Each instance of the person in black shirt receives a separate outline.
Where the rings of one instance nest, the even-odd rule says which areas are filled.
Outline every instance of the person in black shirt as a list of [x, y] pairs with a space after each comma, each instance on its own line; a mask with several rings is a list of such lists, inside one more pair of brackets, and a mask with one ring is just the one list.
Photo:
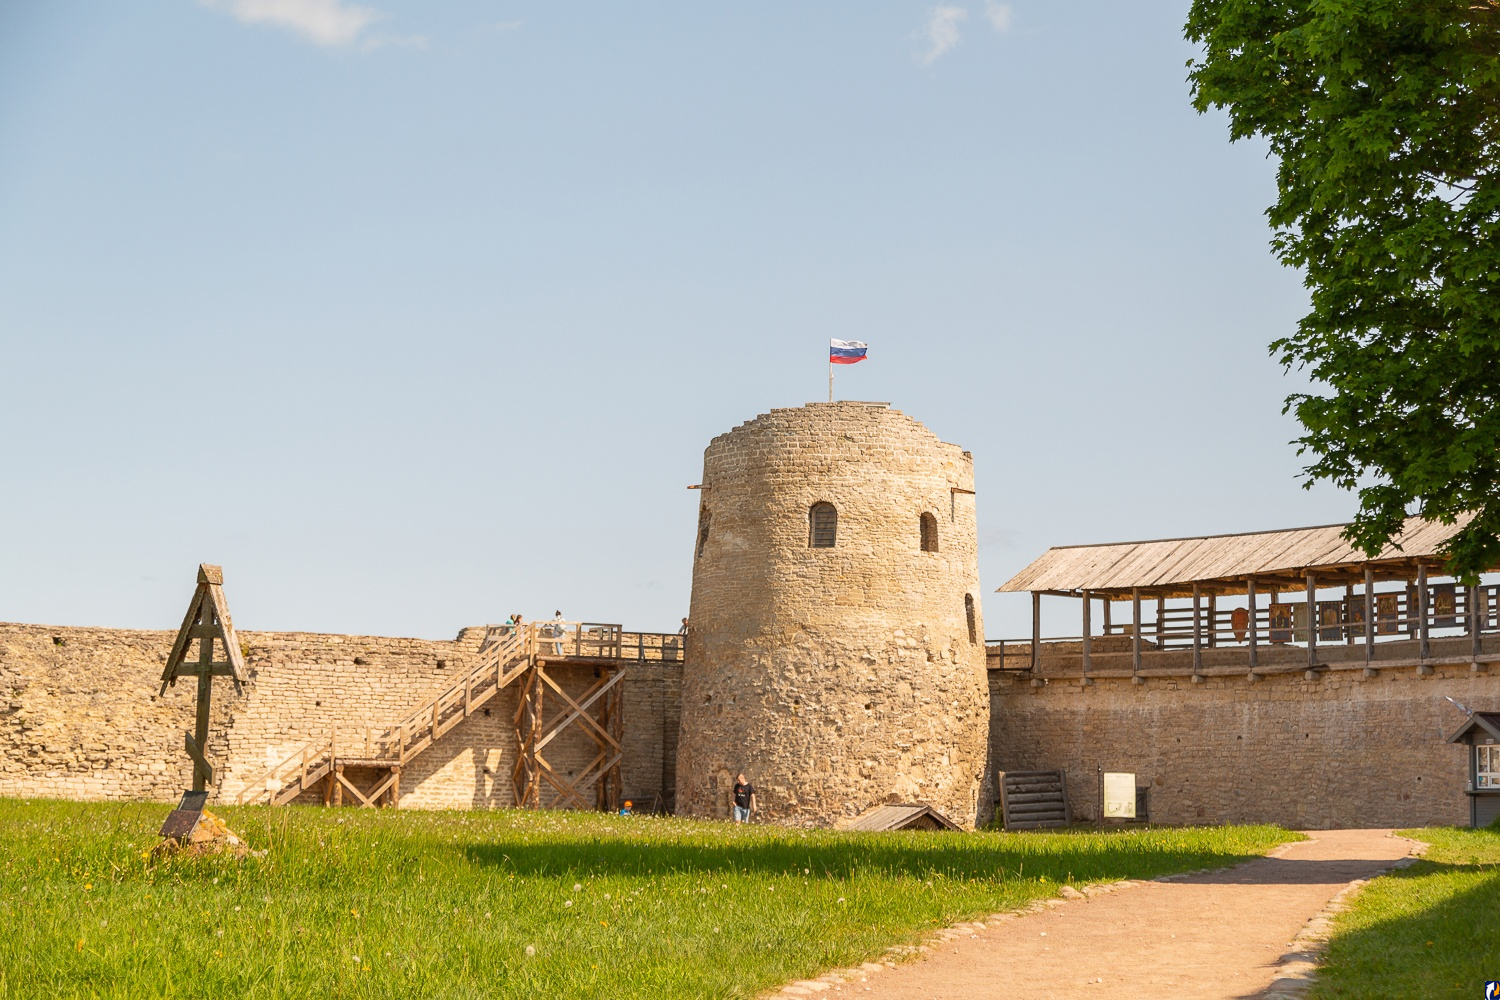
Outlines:
[[737, 776], [733, 791], [733, 816], [736, 823], [748, 822], [752, 813], [757, 807], [755, 790], [753, 785], [748, 782], [744, 773], [740, 772]]

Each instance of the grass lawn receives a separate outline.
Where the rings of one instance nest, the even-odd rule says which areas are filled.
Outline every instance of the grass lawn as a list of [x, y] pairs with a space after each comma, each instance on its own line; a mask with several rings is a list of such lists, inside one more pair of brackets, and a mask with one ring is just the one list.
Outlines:
[[1431, 844], [1424, 861], [1370, 882], [1355, 898], [1353, 906], [1336, 919], [1325, 963], [1312, 995], [1317, 1000], [1332, 1000], [1480, 998], [1485, 980], [1500, 980], [1500, 831], [1450, 828], [1404, 830], [1402, 834]]
[[1126, 832], [850, 834], [584, 813], [383, 811], [297, 807], [224, 809], [231, 827], [269, 855], [260, 859], [148, 860], [167, 805], [0, 800], [0, 997], [733, 997], [864, 960], [935, 927], [1055, 894], [1060, 883], [1133, 878], [1238, 862], [1297, 836], [1275, 827], [1134, 830]]

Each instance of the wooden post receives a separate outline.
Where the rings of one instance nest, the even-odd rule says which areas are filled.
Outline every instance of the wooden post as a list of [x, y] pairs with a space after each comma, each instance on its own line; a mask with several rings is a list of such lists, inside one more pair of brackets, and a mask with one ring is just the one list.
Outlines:
[[1248, 651], [1249, 665], [1252, 670], [1258, 666], [1258, 641], [1256, 579], [1252, 576], [1247, 578], [1248, 628]]
[[1481, 640], [1479, 612], [1479, 603], [1482, 599], [1482, 589], [1476, 584], [1466, 585], [1465, 592], [1467, 608], [1467, 623], [1471, 637], [1471, 654], [1474, 659], [1474, 666], [1478, 666], [1477, 658], [1481, 653]]
[[[1348, 610], [1352, 604], [1354, 591], [1354, 587], [1352, 583], [1346, 583], [1346, 589], [1343, 616], [1347, 618]], [[1342, 622], [1345, 635], [1346, 645], [1355, 645], [1355, 634], [1352, 628], [1347, 621]]]
[[1090, 591], [1082, 591], [1082, 669], [1085, 676], [1089, 673], [1091, 666], [1091, 611], [1092, 599]]
[[1141, 666], [1141, 596], [1139, 587], [1132, 587], [1132, 609], [1133, 623], [1132, 646], [1132, 674], [1138, 674]]
[[393, 777], [391, 787], [389, 793], [389, 803], [392, 808], [399, 808], [399, 795], [401, 766], [398, 765], [393, 768]]
[[1317, 619], [1316, 578], [1313, 570], [1308, 570], [1305, 577], [1306, 585], [1306, 602], [1308, 626], [1308, 668], [1311, 669], [1317, 665], [1317, 644], [1319, 623]]
[[1032, 596], [1032, 629], [1031, 652], [1031, 667], [1034, 672], [1039, 668], [1039, 652], [1041, 636], [1040, 613], [1041, 593], [1033, 591]]
[[1210, 648], [1216, 648], [1218, 627], [1216, 604], [1217, 591], [1212, 591], [1208, 594], [1207, 611], [1207, 628], [1206, 645]]
[[343, 790], [343, 785], [340, 779], [344, 768], [344, 764], [337, 764], [334, 769], [333, 804], [336, 808], [342, 806]]
[[1200, 673], [1202, 661], [1201, 657], [1202, 645], [1201, 622], [1201, 585], [1194, 581], [1192, 593], [1192, 671], [1195, 676]]
[[1103, 633], [1106, 637], [1112, 634], [1112, 600], [1107, 596], [1102, 600], [1103, 624]]
[[1373, 567], [1367, 563], [1364, 568], [1364, 590], [1365, 612], [1364, 630], [1365, 638], [1365, 659], [1367, 663], [1373, 661], [1373, 653], [1375, 630], [1374, 614], [1375, 610], [1375, 600], [1373, 591], [1374, 581]]
[[1429, 602], [1427, 568], [1425, 563], [1419, 562], [1417, 578], [1418, 596], [1419, 658], [1425, 661], [1429, 656]]
[[1165, 611], [1165, 595], [1158, 595], [1157, 602], [1155, 628], [1155, 633], [1158, 649], [1165, 649], [1164, 629]]
[[[200, 752], [207, 758], [207, 747], [212, 685], [212, 677], [208, 663], [211, 659], [211, 640], [204, 638], [201, 642], [203, 648], [209, 652], [200, 656], [200, 664], [202, 671], [198, 677], [195, 729], [195, 740]], [[206, 776], [197, 762], [193, 761], [193, 791], [205, 791], [207, 786]]]

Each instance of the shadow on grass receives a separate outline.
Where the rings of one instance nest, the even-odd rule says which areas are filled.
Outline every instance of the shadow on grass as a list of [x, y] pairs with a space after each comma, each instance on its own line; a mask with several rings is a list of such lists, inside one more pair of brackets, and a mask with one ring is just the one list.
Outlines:
[[1374, 882], [1356, 899], [1355, 910], [1368, 908], [1375, 913], [1388, 909], [1399, 911], [1388, 917], [1335, 933], [1313, 994], [1319, 1000], [1396, 1000], [1480, 997], [1486, 980], [1500, 979], [1500, 878], [1500, 869], [1493, 865], [1459, 865], [1422, 861]]
[[626, 875], [680, 873], [741, 872], [847, 878], [862, 874], [895, 877], [991, 880], [1044, 877], [1056, 881], [1086, 881], [1145, 877], [1197, 868], [1238, 864], [1259, 856], [1144, 848], [1139, 845], [1068, 844], [1064, 836], [1041, 842], [996, 846], [945, 834], [914, 834], [849, 843], [799, 844], [780, 841], [714, 845], [640, 842], [500, 842], [469, 845], [464, 849], [473, 863], [502, 867], [521, 875], [551, 876], [569, 872]]

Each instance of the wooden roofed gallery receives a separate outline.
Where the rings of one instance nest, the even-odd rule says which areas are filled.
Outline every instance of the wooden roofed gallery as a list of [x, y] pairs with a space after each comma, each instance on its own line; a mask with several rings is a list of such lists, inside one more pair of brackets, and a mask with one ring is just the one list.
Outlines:
[[[1322, 670], [1412, 668], [1424, 673], [1437, 665], [1469, 664], [1476, 673], [1500, 658], [1500, 587], [1483, 581], [1471, 588], [1448, 575], [1438, 550], [1459, 527], [1412, 518], [1397, 541], [1374, 558], [1367, 558], [1342, 538], [1343, 524], [1265, 532], [1051, 548], [997, 591], [1032, 594], [1032, 636], [988, 643], [992, 668], [1032, 671], [1034, 684], [1049, 675], [1114, 676], [1191, 675], [1195, 681], [1211, 675], [1306, 671], [1310, 679]], [[1069, 598], [1072, 625], [1065, 634], [1043, 635], [1043, 603], [1054, 598]]]

